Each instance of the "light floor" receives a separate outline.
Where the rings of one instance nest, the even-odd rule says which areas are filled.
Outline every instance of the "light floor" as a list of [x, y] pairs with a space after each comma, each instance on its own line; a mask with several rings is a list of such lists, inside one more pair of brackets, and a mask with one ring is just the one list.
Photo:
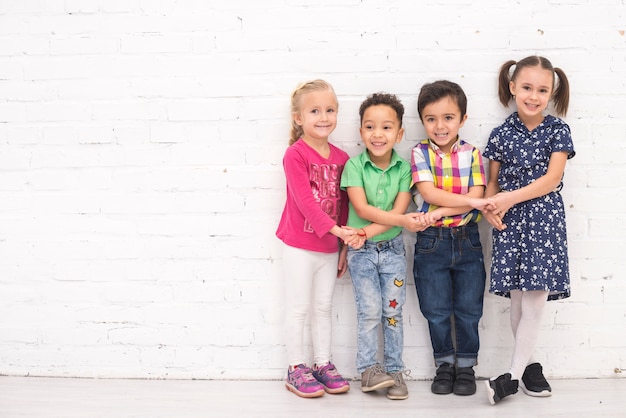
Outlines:
[[436, 395], [430, 394], [430, 381], [408, 381], [410, 396], [406, 401], [391, 401], [385, 397], [384, 392], [364, 394], [360, 390], [360, 382], [352, 382], [351, 392], [341, 395], [328, 395], [315, 399], [302, 399], [287, 391], [281, 381], [220, 381], [130, 380], [0, 377], [0, 418], [27, 417], [78, 417], [82, 418], [103, 417], [144, 417], [148, 418], [171, 417], [181, 418], [194, 417], [228, 418], [269, 417], [273, 418], [288, 417], [300, 418], [313, 417], [335, 418], [344, 417], [507, 417], [626, 417], [626, 382], [624, 378], [558, 380], [551, 381], [554, 395], [548, 398], [532, 398], [521, 392], [492, 407], [488, 402], [483, 381], [479, 381], [478, 393], [474, 396]]

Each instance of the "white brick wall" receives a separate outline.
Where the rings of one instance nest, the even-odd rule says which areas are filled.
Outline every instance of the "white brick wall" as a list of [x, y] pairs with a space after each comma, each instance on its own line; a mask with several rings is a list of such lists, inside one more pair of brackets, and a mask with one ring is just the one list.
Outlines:
[[[424, 82], [446, 77], [463, 85], [469, 97], [469, 119], [461, 134], [482, 149], [490, 131], [509, 113], [496, 102], [495, 77], [500, 63], [535, 53], [546, 55], [570, 76], [572, 95], [569, 117], [578, 154], [567, 166], [564, 195], [568, 210], [573, 298], [548, 304], [536, 355], [553, 377], [610, 377], [626, 367], [625, 193], [626, 133], [626, 7], [622, 1], [396, 1], [199, 1], [24, 0], [0, 2], [0, 374], [21, 375], [186, 378], [281, 378], [285, 370], [282, 326], [281, 243], [273, 236], [285, 196], [281, 162], [289, 132], [289, 94], [298, 81], [320, 76], [334, 84], [340, 100], [340, 118], [332, 140], [353, 155], [360, 152], [357, 107], [368, 93], [384, 90], [398, 94], [407, 106], [406, 138], [397, 148], [406, 158], [414, 142], [424, 135], [415, 108], [417, 91]], [[486, 296], [478, 374], [493, 374], [508, 368], [511, 350], [507, 300]], [[339, 369], [355, 376], [355, 311], [350, 279], [338, 282], [335, 299], [333, 353]], [[406, 363], [417, 379], [432, 375], [431, 351], [425, 321], [419, 311], [411, 277], [406, 312]], [[412, 236], [406, 233], [407, 251], [412, 254]], [[488, 225], [482, 225], [484, 242], [488, 244]]]

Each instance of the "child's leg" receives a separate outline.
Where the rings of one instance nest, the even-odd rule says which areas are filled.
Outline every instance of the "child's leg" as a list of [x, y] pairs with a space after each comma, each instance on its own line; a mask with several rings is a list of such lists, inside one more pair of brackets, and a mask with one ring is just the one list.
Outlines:
[[[511, 292], [511, 305], [512, 327], [514, 330], [515, 343], [510, 372], [512, 380], [520, 380], [534, 350], [538, 336], [541, 323], [543, 309], [547, 301], [548, 291], [523, 291], [515, 290]], [[513, 314], [517, 316], [517, 305], [514, 309], [514, 304], [518, 305], [520, 309], [519, 320], [516, 328], [514, 327]]]
[[357, 371], [361, 373], [377, 363], [378, 337], [378, 329], [382, 316], [381, 295], [380, 283], [376, 266], [378, 255], [374, 244], [368, 242], [361, 250], [348, 249], [348, 265], [353, 284], [357, 315], [357, 357], [356, 361]]
[[386, 372], [395, 372], [402, 371], [404, 367], [402, 356], [404, 346], [402, 309], [406, 299], [406, 253], [402, 234], [387, 243], [389, 247], [379, 252], [379, 266], [381, 293], [381, 302], [383, 313], [382, 322], [384, 342], [384, 364]]
[[483, 305], [486, 276], [480, 239], [477, 227], [473, 228], [466, 228], [467, 236], [455, 241], [455, 255], [456, 263], [452, 274], [454, 299], [454, 310], [456, 337], [456, 347], [457, 367], [462, 368], [474, 367], [477, 363], [478, 351], [480, 346], [479, 339], [478, 325], [483, 312]]
[[421, 312], [428, 321], [431, 341], [436, 368], [445, 363], [455, 365], [455, 350], [452, 342], [451, 321], [450, 317], [453, 313], [452, 298], [452, 286], [450, 268], [452, 261], [451, 238], [444, 234], [446, 228], [428, 228], [427, 230], [417, 233], [417, 239], [415, 247], [413, 272]]
[[311, 321], [312, 340], [314, 355], [314, 363], [320, 365], [326, 364], [331, 360], [332, 320], [332, 304], [335, 285], [337, 281], [337, 275], [338, 253], [327, 254], [325, 253], [318, 253], [316, 258], [318, 262], [317, 268], [313, 280], [313, 291]]
[[311, 252], [285, 245], [283, 252], [283, 263], [285, 297], [283, 301], [285, 320], [285, 336], [288, 364], [292, 366], [306, 363], [303, 344], [305, 320], [309, 311], [312, 297], [311, 293], [314, 274], [314, 266]]

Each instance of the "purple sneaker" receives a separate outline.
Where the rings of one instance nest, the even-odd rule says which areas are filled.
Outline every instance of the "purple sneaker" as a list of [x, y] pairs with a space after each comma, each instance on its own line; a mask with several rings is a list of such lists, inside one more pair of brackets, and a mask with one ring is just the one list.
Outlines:
[[290, 391], [301, 397], [307, 398], [311, 398], [323, 396], [325, 392], [324, 386], [313, 377], [311, 369], [304, 364], [300, 364], [293, 368], [289, 367], [285, 386]]
[[350, 390], [349, 382], [344, 379], [338, 372], [335, 367], [331, 362], [321, 366], [316, 365], [312, 371], [313, 377], [324, 386], [326, 392], [333, 394], [344, 393]]

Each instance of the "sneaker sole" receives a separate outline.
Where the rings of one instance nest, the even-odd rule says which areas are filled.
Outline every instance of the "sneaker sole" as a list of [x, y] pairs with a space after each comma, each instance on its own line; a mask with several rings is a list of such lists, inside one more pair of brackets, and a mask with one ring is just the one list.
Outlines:
[[527, 389], [523, 382], [524, 381], [520, 379], [519, 384], [525, 394], [529, 396], [536, 397], [547, 397], [551, 396], [551, 391], [545, 390], [544, 390], [540, 392], [532, 391], [529, 389]]
[[453, 389], [452, 388], [443, 390], [441, 389], [433, 389], [432, 384], [431, 386], [431, 391], [433, 394], [442, 395], [447, 395], [453, 393]]
[[350, 390], [350, 386], [348, 385], [346, 386], [345, 386], [338, 388], [330, 389], [332, 388], [325, 387], [325, 392], [331, 394], [339, 394], [348, 392]]
[[455, 388], [453, 391], [454, 394], [458, 396], [470, 396], [475, 394], [476, 393], [476, 389], [475, 387], [472, 389], [466, 390], [462, 390], [458, 388]]
[[495, 405], [496, 403], [495, 396], [495, 392], [491, 386], [489, 382], [489, 380], [487, 380], [484, 382], [487, 390], [487, 394], [489, 401], [491, 405]]
[[362, 392], [368, 392], [390, 387], [395, 385], [395, 381], [392, 379], [388, 381], [385, 381], [379, 383], [379, 384], [372, 386], [362, 386]]
[[302, 392], [298, 390], [293, 386], [287, 383], [286, 382], [285, 386], [287, 390], [294, 393], [298, 396], [305, 398], [314, 398], [324, 396], [325, 392], [322, 388], [318, 391], [309, 393]]
[[391, 400], [404, 400], [408, 399], [409, 395], [408, 394], [404, 395], [391, 395], [387, 394], [387, 398]]

